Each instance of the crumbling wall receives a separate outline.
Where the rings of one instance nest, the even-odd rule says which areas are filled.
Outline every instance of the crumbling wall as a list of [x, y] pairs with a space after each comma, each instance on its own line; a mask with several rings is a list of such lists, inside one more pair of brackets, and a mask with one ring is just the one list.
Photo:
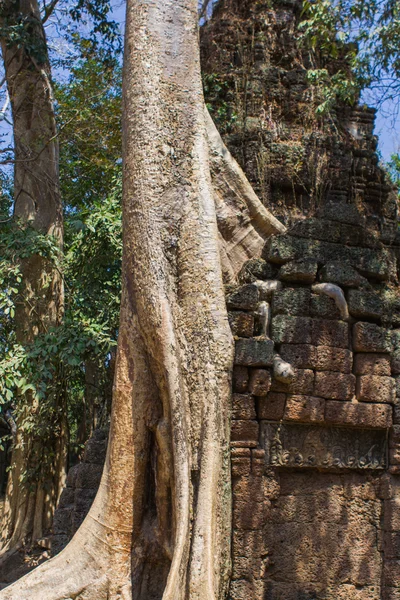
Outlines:
[[326, 68], [331, 75], [340, 70], [349, 71], [344, 59], [320, 55], [313, 55], [300, 42], [299, 24], [302, 12], [303, 0], [219, 0], [212, 19], [202, 29], [201, 42], [202, 64], [207, 102], [229, 148], [244, 170], [260, 198], [271, 211], [286, 224], [314, 215], [321, 205], [330, 202], [351, 202], [357, 204], [366, 215], [371, 229], [395, 229], [396, 194], [384, 171], [379, 166], [376, 152], [377, 140], [374, 131], [375, 110], [365, 106], [350, 106], [339, 101], [323, 115], [317, 115], [316, 110], [322, 99], [316, 86], [310, 83], [307, 74], [309, 68]]
[[240, 272], [241, 286], [227, 288], [227, 302], [231, 326], [236, 341], [232, 417], [233, 537], [233, 576], [230, 600], [371, 600], [400, 598], [400, 479], [400, 302], [397, 265], [398, 246], [386, 246], [366, 226], [366, 221], [355, 205], [329, 204], [322, 216], [301, 221], [286, 234], [269, 238], [264, 249], [264, 258], [248, 261]]

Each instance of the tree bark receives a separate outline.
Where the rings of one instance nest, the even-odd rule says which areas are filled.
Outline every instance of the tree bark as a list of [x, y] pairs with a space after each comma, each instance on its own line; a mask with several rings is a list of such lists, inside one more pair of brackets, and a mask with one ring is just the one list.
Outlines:
[[[53, 236], [61, 250], [63, 238], [62, 209], [59, 187], [58, 158], [58, 145], [46, 42], [37, 0], [4, 1], [0, 10], [0, 22], [4, 32], [10, 27], [21, 27], [21, 43], [14, 42], [4, 33], [1, 41], [6, 78], [12, 108], [15, 151], [14, 190], [15, 197], [14, 216], [22, 225], [29, 226], [42, 234]], [[9, 475], [1, 534], [1, 555], [16, 548], [26, 539], [37, 540], [50, 528], [55, 507], [64, 483], [67, 435], [65, 417], [65, 399], [62, 392], [53, 392], [52, 406], [49, 427], [53, 434], [44, 440], [33, 432], [26, 433], [22, 425], [26, 419], [34, 420], [39, 407], [29, 391], [17, 404], [24, 407], [18, 411], [16, 440], [12, 455], [12, 469]], [[36, 254], [21, 260], [23, 283], [15, 317], [17, 342], [25, 346], [33, 342], [36, 336], [60, 324], [63, 310], [63, 279], [51, 262]], [[20, 482], [28, 474], [26, 485]]]
[[60, 600], [68, 597], [77, 600], [220, 600], [226, 597], [230, 570], [231, 502], [229, 446], [230, 383], [234, 348], [225, 308], [221, 254], [229, 277], [234, 278], [244, 259], [261, 253], [264, 232], [274, 233], [284, 228], [263, 208], [206, 116], [200, 74], [197, 21], [197, 0], [128, 0], [125, 56], [124, 91], [123, 288], [109, 448], [100, 488], [89, 514], [69, 545], [61, 554], [0, 593], [0, 599]]

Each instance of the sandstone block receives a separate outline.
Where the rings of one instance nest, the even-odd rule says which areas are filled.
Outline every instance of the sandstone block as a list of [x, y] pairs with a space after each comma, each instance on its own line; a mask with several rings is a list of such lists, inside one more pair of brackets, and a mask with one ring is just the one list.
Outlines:
[[381, 319], [381, 318], [385, 311], [383, 299], [378, 293], [361, 290], [350, 290], [348, 296], [348, 306], [350, 314], [355, 317], [362, 319]]
[[358, 270], [364, 275], [380, 281], [386, 280], [391, 276], [393, 257], [389, 249], [379, 249], [348, 247], [341, 244], [318, 240], [295, 237], [287, 234], [277, 236], [271, 236], [267, 242], [263, 252], [266, 259], [271, 262], [281, 264], [297, 259], [312, 258], [324, 263], [333, 262], [347, 263]]
[[256, 419], [255, 404], [254, 398], [250, 395], [238, 394], [233, 394], [232, 399], [232, 418], [236, 420], [251, 420]]
[[356, 205], [345, 202], [331, 202], [333, 203], [328, 203], [322, 206], [319, 213], [321, 217], [334, 221], [347, 224], [359, 226], [365, 224], [365, 217], [360, 212]]
[[349, 344], [349, 328], [348, 324], [342, 321], [334, 320], [312, 319], [311, 322], [311, 343], [318, 346], [331, 346], [344, 348], [348, 348]]
[[235, 336], [247, 338], [248, 337], [252, 337], [254, 330], [254, 316], [250, 313], [246, 312], [230, 311], [228, 315], [229, 324], [233, 335]]
[[391, 426], [392, 422], [392, 413], [390, 405], [368, 404], [350, 402], [332, 401], [328, 400], [326, 403], [325, 414], [325, 419], [326, 423], [338, 425], [346, 425], [358, 427], [387, 428]]
[[280, 350], [280, 356], [294, 367], [302, 369], [310, 369], [315, 368], [316, 356], [316, 347], [312, 345], [294, 344], [282, 344]]
[[395, 381], [393, 378], [389, 377], [373, 375], [362, 375], [357, 378], [357, 388], [356, 393], [358, 400], [366, 402], [389, 403], [394, 403], [396, 398]]
[[249, 530], [256, 530], [261, 529], [267, 520], [269, 508], [267, 502], [254, 502], [239, 500], [233, 502], [233, 526], [238, 529]]
[[312, 317], [326, 319], [340, 319], [341, 316], [340, 311], [334, 299], [322, 294], [311, 294], [310, 310], [310, 314]]
[[72, 522], [73, 508], [66, 508], [62, 509], [58, 509], [55, 513], [53, 523], [53, 529], [56, 534], [70, 534], [72, 529]]
[[400, 559], [400, 532], [384, 532], [384, 553], [385, 559]]
[[244, 477], [250, 475], [251, 467], [251, 456], [249, 448], [232, 448], [231, 453], [231, 469], [233, 477]]
[[246, 420], [234, 420], [231, 424], [231, 442], [233, 447], [255, 447], [258, 445], [259, 431], [259, 426], [256, 421]]
[[263, 475], [265, 470], [265, 450], [261, 449], [253, 449], [251, 455], [251, 471], [254, 476], [258, 477]]
[[315, 369], [322, 371], [335, 371], [345, 373], [350, 373], [352, 369], [353, 355], [351, 351], [343, 348], [339, 348], [331, 346], [323, 346], [321, 345], [316, 347], [315, 357], [315, 361], [314, 363]]
[[250, 310], [254, 310], [257, 308], [257, 304], [259, 300], [259, 294], [258, 287], [254, 284], [250, 283], [239, 287], [229, 286], [226, 287], [226, 302], [229, 309]]
[[322, 423], [324, 420], [325, 402], [323, 399], [310, 396], [288, 395], [284, 415], [284, 419], [288, 421], [307, 422], [311, 422]]
[[239, 282], [243, 284], [248, 283], [252, 283], [258, 280], [274, 279], [277, 273], [277, 269], [275, 265], [267, 262], [261, 258], [254, 258], [256, 259], [251, 259], [245, 262], [241, 270], [238, 275]]
[[384, 564], [384, 580], [386, 586], [395, 588], [398, 587], [398, 583], [400, 580], [400, 560], [387, 560]]
[[391, 337], [388, 330], [372, 323], [364, 322], [357, 322], [353, 328], [353, 349], [357, 352], [368, 352], [389, 353], [392, 349]]
[[270, 339], [252, 338], [243, 338], [236, 341], [235, 348], [235, 364], [245, 366], [272, 366], [274, 344]]
[[233, 390], [240, 393], [245, 392], [247, 388], [249, 380], [249, 372], [248, 368], [243, 366], [235, 365], [233, 371]]
[[400, 350], [396, 349], [391, 356], [391, 366], [392, 372], [395, 376], [396, 375], [400, 374]]
[[336, 243], [340, 241], [340, 228], [339, 224], [333, 221], [312, 217], [296, 222], [290, 230], [290, 234], [295, 236]]
[[286, 394], [282, 393], [278, 393], [270, 392], [267, 396], [257, 399], [257, 411], [258, 419], [263, 420], [280, 420], [283, 418], [285, 406], [286, 398]]
[[296, 369], [294, 379], [288, 383], [284, 383], [280, 381], [274, 379], [272, 380], [271, 389], [274, 392], [279, 392], [295, 394], [301, 394], [308, 395], [313, 393], [314, 383], [314, 373], [312, 370], [304, 369]]
[[356, 379], [354, 375], [335, 372], [325, 371], [323, 372], [316, 372], [315, 377], [315, 381], [314, 394], [321, 397], [338, 400], [349, 400], [353, 398], [355, 391]]
[[400, 445], [400, 425], [396, 424], [394, 425], [393, 425], [389, 433], [389, 445], [390, 447], [394, 447], [398, 445]]
[[305, 288], [285, 288], [276, 292], [273, 297], [272, 307], [273, 315], [282, 314], [294, 316], [297, 315], [308, 315], [309, 311], [310, 299], [311, 293], [309, 289]]
[[396, 496], [392, 498], [384, 501], [384, 511], [383, 509], [384, 522], [383, 526], [385, 531], [400, 532], [400, 496]]
[[75, 496], [75, 489], [66, 487], [62, 492], [60, 498], [59, 503], [57, 508], [59, 509], [63, 508], [69, 508], [73, 507]]
[[101, 440], [97, 440], [92, 438], [88, 440], [85, 448], [84, 457], [84, 462], [96, 464], [103, 465], [105, 461], [107, 448], [107, 439]]
[[354, 356], [354, 373], [357, 375], [366, 375], [391, 376], [391, 364], [390, 355], [379, 353], [361, 353]]
[[393, 408], [393, 422], [396, 424], [400, 424], [400, 405], [397, 401]]
[[396, 447], [389, 448], [389, 464], [392, 465], [400, 465], [400, 447], [396, 445]]
[[310, 284], [314, 282], [317, 274], [318, 264], [314, 259], [311, 258], [302, 260], [292, 261], [282, 266], [278, 274], [278, 278], [283, 281], [301, 282]]
[[79, 468], [76, 479], [76, 488], [88, 488], [95, 489], [99, 486], [101, 477], [102, 476], [103, 466], [102, 464], [98, 464], [80, 463]]
[[266, 396], [270, 389], [271, 385], [271, 375], [269, 371], [264, 369], [254, 369], [250, 371], [249, 391], [255, 396]]
[[307, 344], [311, 343], [311, 319], [304, 317], [294, 317], [283, 315], [278, 315], [272, 319], [272, 338], [275, 343], [290, 343]]
[[362, 276], [353, 268], [348, 264], [337, 262], [329, 262], [320, 270], [320, 280], [323, 282], [328, 282], [333, 283], [342, 287], [348, 287], [355, 288], [368, 283], [367, 279]]

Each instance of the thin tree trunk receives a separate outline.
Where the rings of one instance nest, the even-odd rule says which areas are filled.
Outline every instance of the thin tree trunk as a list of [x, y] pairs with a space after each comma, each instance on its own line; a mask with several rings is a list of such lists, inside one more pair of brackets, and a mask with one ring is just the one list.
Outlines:
[[229, 443], [230, 381], [233, 358], [233, 345], [225, 307], [220, 250], [232, 278], [250, 252], [261, 253], [263, 229], [276, 233], [281, 227], [260, 204], [244, 176], [206, 119], [201, 83], [197, 23], [197, 0], [128, 0], [124, 85], [123, 289], [109, 447], [101, 485], [88, 516], [64, 552], [0, 593], [1, 600], [59, 600], [70, 597], [79, 600], [220, 600], [226, 597], [229, 582], [231, 533]]
[[[9, 27], [19, 25], [23, 30], [21, 43], [12, 43], [5, 33], [1, 39], [6, 78], [12, 107], [15, 149], [14, 191], [15, 195], [14, 216], [23, 224], [30, 226], [40, 233], [53, 236], [61, 249], [63, 240], [62, 211], [59, 187], [58, 158], [58, 146], [49, 66], [45, 36], [36, 0], [4, 1], [0, 11], [0, 22], [4, 32]], [[17, 435], [12, 454], [12, 468], [8, 482], [2, 528], [2, 553], [16, 548], [26, 539], [39, 540], [50, 527], [55, 507], [64, 483], [66, 451], [65, 399], [63, 393], [55, 393], [50, 426], [54, 434], [44, 442], [32, 432], [26, 433], [22, 426], [25, 419], [34, 419], [39, 408], [30, 391], [17, 402], [25, 407], [17, 413]], [[36, 254], [22, 260], [23, 289], [16, 310], [16, 340], [23, 345], [31, 344], [37, 335], [60, 323], [63, 309], [63, 281], [57, 269], [46, 259]], [[26, 484], [20, 482], [27, 478]]]

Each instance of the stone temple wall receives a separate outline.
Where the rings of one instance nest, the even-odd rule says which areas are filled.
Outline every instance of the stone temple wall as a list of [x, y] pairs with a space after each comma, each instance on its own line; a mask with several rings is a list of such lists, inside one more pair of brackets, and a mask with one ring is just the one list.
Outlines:
[[385, 246], [364, 227], [365, 221], [352, 204], [329, 205], [321, 216], [299, 222], [286, 234], [268, 239], [263, 258], [248, 261], [240, 273], [241, 286], [227, 286], [227, 304], [236, 346], [233, 380], [232, 433], [233, 517], [233, 578], [229, 600], [400, 600], [400, 298], [397, 286], [397, 246]]

